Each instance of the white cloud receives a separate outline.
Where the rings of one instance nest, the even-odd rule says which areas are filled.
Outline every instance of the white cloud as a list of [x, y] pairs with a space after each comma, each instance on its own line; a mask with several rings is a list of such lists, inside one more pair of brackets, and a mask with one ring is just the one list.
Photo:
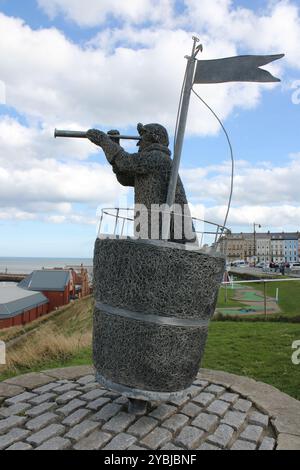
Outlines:
[[[229, 223], [226, 225], [233, 230], [239, 230], [252, 231], [254, 222], [262, 225], [260, 231], [277, 230], [281, 231], [284, 230], [300, 230], [300, 206], [285, 204], [277, 204], [273, 206], [261, 205], [242, 205], [239, 207], [234, 207], [231, 209]], [[214, 221], [221, 224], [223, 223], [226, 210], [226, 205], [222, 206], [216, 206], [205, 209], [205, 217], [207, 220]]]
[[[131, 24], [122, 25], [113, 29], [106, 28], [84, 47], [74, 44], [55, 28], [32, 30], [20, 20], [0, 15], [0, 33], [7, 40], [0, 43], [0, 77], [6, 81], [8, 103], [31, 119], [38, 119], [49, 129], [64, 123], [69, 128], [76, 123], [78, 128], [86, 129], [95, 124], [108, 128], [115, 127], [127, 128], [140, 121], [149, 122], [157, 121], [163, 123], [172, 131], [175, 121], [180, 90], [186, 62], [184, 58], [191, 48], [191, 27], [170, 29], [160, 25], [150, 28], [137, 29]], [[255, 106], [259, 103], [262, 91], [272, 89], [273, 85], [245, 84], [218, 84], [217, 89], [209, 85], [196, 88], [203, 98], [212, 106], [223, 120], [237, 109], [250, 108]], [[219, 132], [219, 125], [204, 107], [192, 96], [187, 133], [207, 135]], [[210, 29], [204, 36], [205, 47], [203, 58], [237, 54], [238, 41], [220, 34], [216, 36]], [[195, 13], [197, 8], [193, 6]]]
[[[299, 2], [284, 0], [270, 1], [267, 9], [255, 12], [249, 8], [240, 7], [235, 5], [231, 0], [203, 0], [200, 2], [197, 0], [184, 0], [188, 10], [187, 20], [193, 28], [200, 31], [204, 29], [208, 32], [208, 48], [211, 40], [226, 38], [226, 41], [234, 43], [239, 45], [239, 49], [246, 49], [253, 53], [260, 53], [264, 54], [284, 52], [286, 55], [285, 62], [294, 67], [299, 68], [300, 58], [300, 50], [298, 46], [300, 39]], [[279, 65], [274, 69], [272, 65], [272, 70], [278, 70]]]
[[62, 223], [85, 225], [91, 225], [96, 226], [97, 221], [96, 217], [89, 217], [81, 215], [77, 215], [73, 214], [69, 216], [58, 215], [46, 216], [44, 219], [45, 222], [53, 224], [64, 224]]
[[[90, 223], [91, 219], [86, 219], [79, 214], [74, 213], [76, 204], [85, 205], [85, 211], [96, 215], [96, 209], [99, 204], [110, 205], [123, 194], [128, 191], [124, 188], [120, 187], [104, 157], [99, 150], [99, 163], [82, 164], [79, 160], [67, 158], [63, 161], [55, 158], [55, 147], [45, 135], [44, 130], [30, 129], [11, 118], [2, 118], [0, 122], [0, 194], [1, 206], [6, 210], [1, 212], [1, 219], [14, 217], [19, 220], [38, 217], [47, 221], [67, 220], [76, 223]], [[68, 155], [72, 148], [67, 148], [67, 153], [58, 143], [57, 155]], [[77, 158], [82, 156], [78, 148]], [[17, 212], [14, 207], [18, 207]]]
[[120, 0], [85, 0], [83, 3], [82, 0], [37, 0], [38, 4], [47, 14], [52, 19], [61, 14], [65, 15], [68, 19], [73, 21], [79, 25], [92, 27], [102, 25], [112, 16], [117, 19], [135, 24], [139, 24], [145, 22], [162, 22], [173, 13], [171, 7], [174, 2], [173, 0], [132, 0], [128, 1]]
[[[252, 204], [256, 205], [261, 204], [274, 204], [275, 201], [280, 201], [281, 203], [294, 204], [300, 200], [300, 187], [298, 183], [300, 176], [300, 161], [295, 153], [293, 158], [289, 159], [286, 165], [276, 166], [271, 167], [267, 166], [257, 165], [253, 166], [249, 163], [242, 162], [242, 166], [236, 161], [236, 173], [234, 179], [234, 193], [233, 202], [236, 204]], [[225, 203], [228, 197], [230, 181], [230, 163], [224, 163], [224, 165], [207, 167], [206, 168], [183, 170], [182, 175], [183, 179], [188, 187], [192, 197], [208, 201], [217, 201], [220, 203]]]
[[45, 162], [30, 169], [0, 169], [0, 197], [3, 205], [14, 204], [18, 201], [20, 205], [34, 202], [38, 204], [49, 203], [63, 204], [61, 209], [65, 211], [65, 203], [89, 204], [95, 207], [101, 203], [112, 203], [121, 190], [110, 168], [97, 164], [93, 164], [86, 166], [71, 164], [68, 165], [50, 160], [46, 160]]
[[[299, 154], [294, 153], [285, 165], [271, 167], [267, 165], [253, 166], [244, 162], [236, 162], [236, 172], [232, 205], [227, 225], [228, 227], [247, 226], [255, 221], [269, 227], [282, 227], [289, 226], [300, 230], [300, 187], [298, 183], [300, 176], [300, 163]], [[230, 165], [226, 163], [219, 166], [209, 166], [205, 168], [182, 170], [182, 178], [193, 203], [193, 214], [198, 215], [198, 210], [202, 211], [205, 205], [205, 219], [222, 224], [226, 213], [229, 193], [230, 175]]]
[[[33, 163], [53, 158], [60, 159], [67, 161], [74, 160], [84, 160], [90, 155], [99, 153], [99, 150], [88, 141], [76, 139], [54, 139], [54, 132], [53, 128], [45, 123], [41, 128], [35, 127], [28, 127], [21, 124], [15, 119], [8, 116], [0, 116], [0, 164], [1, 168], [12, 167], [16, 168], [25, 167], [31, 168]], [[78, 123], [73, 123], [73, 130], [79, 129]], [[62, 122], [61, 127], [65, 127]], [[100, 162], [102, 157], [99, 157]]]
[[[182, 0], [180, 13], [174, 0], [131, 0], [127, 2], [120, 0], [86, 0], [83, 4], [82, 0], [38, 0], [38, 4], [52, 19], [56, 16], [61, 15], [83, 27], [93, 27], [103, 25], [111, 16], [126, 25], [134, 25], [141, 24], [146, 21], [156, 26], [161, 24], [170, 31], [174, 30], [179, 26], [184, 26], [185, 30], [198, 33], [205, 43], [205, 50], [209, 51], [211, 41], [218, 40], [233, 43], [257, 53], [287, 52], [286, 62], [298, 68], [300, 59], [300, 51], [298, 46], [300, 38], [299, 17], [299, 6], [296, 1], [288, 0], [270, 0], [266, 7], [262, 7], [256, 12], [251, 9], [251, 1], [248, 8], [239, 6], [231, 0]], [[123, 36], [122, 40], [127, 40], [127, 36]]]
[[[100, 204], [109, 205], [124, 192], [99, 152], [99, 163], [85, 163], [91, 154], [97, 155], [98, 149], [88, 142], [53, 138], [54, 127], [85, 130], [97, 124], [105, 129], [113, 127], [123, 129], [135, 126], [137, 122], [162, 122], [171, 132], [174, 126], [185, 63], [184, 56], [190, 51], [192, 34], [198, 33], [204, 45], [203, 59], [219, 57], [251, 52], [268, 53], [287, 52], [286, 59], [271, 66], [273, 73], [283, 76], [287, 65], [300, 69], [300, 25], [299, 12], [295, 3], [288, 1], [271, 2], [269, 7], [263, 14], [246, 8], [238, 8], [230, 0], [185, 0], [186, 9], [180, 15], [174, 11], [175, 2], [170, 0], [116, 1], [39, 0], [39, 5], [52, 17], [62, 14], [82, 27], [99, 26], [99, 33], [86, 44], [77, 45], [55, 28], [33, 30], [20, 19], [8, 17], [0, 13], [0, 32], [5, 41], [0, 41], [0, 78], [6, 86], [7, 103], [16, 109], [27, 125], [9, 117], [0, 119], [0, 196], [3, 200], [1, 217], [38, 217], [52, 223], [91, 223], [92, 215], [84, 216], [75, 206], [80, 203], [90, 210]], [[232, 211], [232, 221], [239, 217], [238, 208], [271, 207], [275, 218], [274, 195], [286, 205], [282, 217], [288, 213], [290, 207], [297, 207], [300, 170], [296, 157], [285, 166], [275, 167], [261, 164], [259, 169], [240, 163], [235, 181], [234, 200], [236, 204]], [[224, 84], [216, 87], [196, 86], [201, 95], [213, 108], [223, 120], [240, 110], [258, 106], [263, 90], [272, 90], [274, 85], [244, 84]], [[223, 214], [229, 189], [228, 164], [182, 172], [193, 203], [206, 202]], [[209, 135], [219, 132], [219, 124], [199, 102], [192, 96], [187, 130], [188, 134]], [[108, 27], [106, 22], [112, 16], [118, 20], [114, 28]], [[149, 28], [142, 24], [146, 20], [152, 24]]]
[[3, 220], [8, 221], [6, 220], [15, 221], [28, 221], [35, 220], [37, 219], [37, 215], [29, 212], [22, 211], [14, 207], [9, 207], [11, 208], [5, 208], [0, 210], [0, 221]]

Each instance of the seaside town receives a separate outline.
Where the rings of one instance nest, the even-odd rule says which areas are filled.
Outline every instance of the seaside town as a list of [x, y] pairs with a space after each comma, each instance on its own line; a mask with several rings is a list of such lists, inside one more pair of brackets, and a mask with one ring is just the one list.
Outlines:
[[[70, 266], [63, 268], [45, 268], [33, 271], [30, 275], [9, 273], [0, 273], [0, 328], [24, 325], [63, 306], [67, 305], [72, 301], [88, 296], [92, 293], [92, 266], [86, 267], [82, 266]], [[254, 268], [271, 273], [291, 274], [295, 276], [300, 276], [300, 232], [288, 233], [283, 232], [277, 233], [269, 232], [231, 233], [220, 239], [220, 251], [226, 255], [227, 271], [234, 267], [243, 268]]]
[[[203, 451], [209, 451], [210, 464], [217, 464], [226, 451], [230, 463], [244, 451], [261, 460], [267, 450], [268, 466], [286, 464], [287, 451], [300, 450], [300, 161], [299, 131], [300, 87], [300, 4], [298, 0], [129, 0], [0, 0], [0, 436], [1, 468], [14, 465], [15, 451], [24, 451], [24, 465], [31, 465], [32, 451], [49, 451], [59, 459], [67, 452], [66, 461], [70, 467], [80, 464], [81, 451], [96, 451], [99, 464], [138, 467], [146, 465], [203, 465]], [[92, 454], [84, 453], [84, 466]]]
[[294, 264], [300, 261], [300, 232], [287, 233], [283, 232], [275, 233], [268, 231], [269, 232], [236, 233], [232, 233], [223, 240], [223, 250], [226, 250], [227, 262], [235, 262], [238, 260], [251, 261], [264, 266], [271, 263], [275, 263], [279, 264], [284, 263]]

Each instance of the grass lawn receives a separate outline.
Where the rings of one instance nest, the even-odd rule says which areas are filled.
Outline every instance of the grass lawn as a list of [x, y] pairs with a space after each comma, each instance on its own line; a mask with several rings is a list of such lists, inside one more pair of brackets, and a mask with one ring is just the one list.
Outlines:
[[[300, 281], [295, 281], [271, 282], [266, 284], [266, 295], [275, 298], [276, 296], [276, 288], [280, 289], [279, 290], [279, 306], [283, 315], [290, 316], [300, 316]], [[248, 285], [257, 290], [263, 291], [263, 283], [251, 283]]]
[[236, 307], [240, 307], [242, 308], [246, 306], [239, 301], [233, 300], [233, 298], [236, 294], [237, 290], [235, 289], [231, 289], [229, 286], [227, 289], [227, 302], [226, 299], [226, 289], [222, 286], [219, 291], [217, 305], [218, 308]]
[[[300, 317], [300, 280], [298, 281], [294, 281], [272, 282], [266, 283], [266, 296], [274, 298], [276, 297], [276, 289], [279, 288], [279, 305], [281, 312], [279, 313], [268, 314], [269, 321], [273, 317], [283, 316], [292, 317]], [[227, 288], [227, 303], [225, 300], [225, 288], [222, 287], [219, 292], [217, 307], [221, 308], [239, 307], [244, 309], [245, 305], [239, 301], [232, 300], [238, 290]], [[263, 283], [246, 283], [241, 285], [263, 293], [264, 289]], [[247, 315], [247, 318], [243, 318], [244, 320], [251, 319], [256, 315]], [[256, 304], [263, 306], [263, 298], [262, 301]], [[249, 309], [249, 305], [245, 307]]]
[[[300, 340], [300, 324], [284, 323], [264, 323], [234, 322], [211, 322], [204, 360], [201, 366], [211, 369], [222, 370], [240, 375], [245, 375], [270, 384], [296, 398], [300, 399], [300, 365], [293, 365], [291, 361], [292, 350], [291, 346], [293, 341]], [[91, 341], [92, 317], [92, 299], [88, 298], [78, 302], [62, 311], [52, 315], [49, 321], [40, 324], [38, 328], [23, 339], [19, 343], [8, 348], [8, 364], [0, 367], [0, 381], [9, 377], [33, 371], [38, 371], [49, 368], [63, 367], [92, 363]]]
[[300, 365], [293, 365], [291, 358], [293, 341], [300, 340], [300, 324], [282, 323], [268, 323], [229, 322], [211, 322], [205, 354], [202, 366], [206, 368], [226, 371], [240, 375], [245, 375], [272, 385], [284, 392], [300, 400]]

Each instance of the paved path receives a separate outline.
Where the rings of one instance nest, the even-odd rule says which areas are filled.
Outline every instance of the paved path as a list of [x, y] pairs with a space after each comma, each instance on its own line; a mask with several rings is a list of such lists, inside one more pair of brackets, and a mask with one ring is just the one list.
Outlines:
[[272, 387], [247, 378], [221, 372], [202, 370], [189, 390], [189, 397], [183, 400], [166, 403], [151, 403], [146, 413], [141, 417], [127, 412], [128, 399], [103, 388], [95, 382], [94, 372], [91, 367], [81, 366], [29, 374], [4, 381], [0, 385], [0, 450], [60, 450], [65, 449], [86, 450], [90, 449], [109, 450], [157, 450], [184, 450], [188, 449], [203, 450], [218, 450], [223, 449], [240, 450], [300, 448], [300, 402], [291, 398]]
[[258, 280], [261, 279], [275, 278], [278, 277], [278, 278], [282, 277], [282, 275], [278, 270], [277, 272], [273, 271], [263, 271], [263, 270], [259, 268], [249, 267], [231, 267], [227, 270], [232, 274], [237, 274], [237, 275], [241, 274], [245, 274], [249, 275], [249, 280], [253, 276], [257, 278]]

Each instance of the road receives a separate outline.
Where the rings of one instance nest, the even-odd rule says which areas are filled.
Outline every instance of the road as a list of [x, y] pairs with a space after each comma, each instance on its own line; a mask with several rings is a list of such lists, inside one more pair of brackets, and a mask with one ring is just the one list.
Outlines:
[[[260, 268], [248, 267], [229, 267], [229, 272], [233, 274], [247, 274], [250, 276], [254, 276], [262, 279], [267, 278], [271, 276], [273, 277], [275, 276], [279, 278], [283, 275], [279, 272], [269, 271], [264, 271], [264, 270]], [[300, 277], [300, 271], [298, 270], [289, 271], [288, 273], [286, 269], [285, 274], [286, 275], [294, 278], [296, 277]]]

